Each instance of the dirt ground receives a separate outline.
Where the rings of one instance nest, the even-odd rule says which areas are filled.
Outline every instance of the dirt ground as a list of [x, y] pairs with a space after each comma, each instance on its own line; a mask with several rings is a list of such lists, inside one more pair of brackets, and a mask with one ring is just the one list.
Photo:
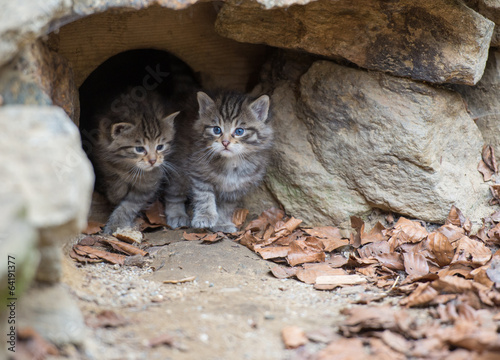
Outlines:
[[[88, 323], [102, 310], [111, 310], [127, 319], [124, 326], [90, 328], [86, 345], [87, 356], [105, 360], [140, 359], [173, 359], [177, 360], [207, 359], [304, 359], [317, 352], [335, 337], [342, 317], [339, 313], [340, 309], [352, 307], [361, 294], [366, 292], [381, 293], [380, 289], [365, 286], [352, 286], [329, 291], [319, 291], [308, 285], [293, 279], [276, 279], [269, 270], [273, 263], [263, 260], [245, 247], [230, 240], [225, 240], [211, 244], [203, 244], [199, 241], [181, 241], [182, 231], [162, 230], [147, 234], [147, 242], [158, 245], [151, 248], [152, 262], [145, 267], [111, 265], [106, 263], [80, 265], [67, 256], [64, 261], [64, 282], [70, 289]], [[316, 341], [294, 350], [285, 349], [281, 336], [282, 329], [288, 325], [298, 326]], [[169, 345], [151, 346], [151, 342], [160, 336], [167, 336]], [[164, 280], [177, 280], [194, 277], [194, 281], [176, 284], [163, 284]], [[397, 298], [386, 297], [380, 302], [397, 306]], [[81, 358], [75, 349], [75, 358]]]

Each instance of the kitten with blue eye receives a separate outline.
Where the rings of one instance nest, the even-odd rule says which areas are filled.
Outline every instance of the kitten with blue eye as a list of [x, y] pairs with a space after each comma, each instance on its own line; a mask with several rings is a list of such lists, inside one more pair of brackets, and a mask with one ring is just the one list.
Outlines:
[[185, 209], [186, 198], [190, 196], [193, 209], [192, 228], [202, 228], [231, 233], [237, 230], [232, 221], [232, 215], [239, 200], [262, 181], [265, 174], [273, 139], [273, 132], [268, 116], [270, 102], [268, 95], [263, 95], [256, 99], [246, 95], [234, 93], [220, 93], [212, 98], [203, 92], [198, 92], [197, 97], [199, 110], [197, 116], [175, 122], [177, 131], [174, 160], [181, 171], [181, 177], [167, 185], [165, 199], [167, 223], [173, 228], [189, 225], [189, 219]]
[[89, 156], [92, 161], [96, 175], [96, 189], [105, 195], [110, 202], [116, 207], [110, 216], [104, 229], [104, 233], [112, 233], [119, 227], [132, 227], [139, 212], [145, 208], [159, 193], [165, 176], [173, 170], [173, 166], [168, 160], [172, 150], [172, 144], [175, 132], [174, 120], [179, 111], [169, 115], [163, 99], [151, 92], [145, 99], [135, 100], [126, 94], [121, 95], [112, 102], [108, 111], [96, 117], [98, 125], [98, 135], [96, 143]]

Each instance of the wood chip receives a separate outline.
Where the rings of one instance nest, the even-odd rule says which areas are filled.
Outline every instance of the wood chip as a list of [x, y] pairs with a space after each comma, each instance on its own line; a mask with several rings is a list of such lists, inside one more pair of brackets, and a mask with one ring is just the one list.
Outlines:
[[166, 284], [174, 284], [190, 282], [194, 281], [196, 278], [196, 276], [192, 276], [177, 280], [164, 280], [163, 283]]

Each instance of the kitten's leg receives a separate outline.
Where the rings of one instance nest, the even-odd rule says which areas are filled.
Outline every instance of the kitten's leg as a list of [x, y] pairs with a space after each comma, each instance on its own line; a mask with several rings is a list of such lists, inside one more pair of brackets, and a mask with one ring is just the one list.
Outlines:
[[220, 202], [217, 207], [218, 215], [218, 219], [217, 223], [211, 230], [216, 232], [220, 231], [226, 233], [232, 233], [237, 231], [237, 229], [232, 221], [232, 217], [236, 206], [236, 202]]
[[147, 205], [148, 201], [151, 197], [151, 193], [143, 193], [131, 192], [125, 196], [125, 197], [115, 209], [110, 216], [104, 229], [104, 233], [111, 234], [119, 227], [132, 227], [139, 212]]
[[209, 184], [200, 181], [196, 179], [192, 179], [193, 207], [193, 218], [191, 224], [192, 228], [210, 228], [216, 225], [218, 217], [216, 203], [216, 199], [213, 187]]
[[176, 179], [169, 184], [168, 184], [165, 190], [165, 213], [168, 225], [172, 228], [176, 228], [185, 226], [189, 226], [190, 222], [185, 207], [185, 203], [187, 198], [186, 193], [185, 186], [182, 182], [186, 180]]

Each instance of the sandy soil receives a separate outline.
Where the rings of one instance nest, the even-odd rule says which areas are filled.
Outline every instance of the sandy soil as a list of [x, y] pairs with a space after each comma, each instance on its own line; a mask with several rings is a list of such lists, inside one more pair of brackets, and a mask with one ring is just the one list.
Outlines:
[[[105, 263], [81, 265], [67, 257], [64, 262], [65, 282], [88, 321], [104, 310], [111, 310], [127, 319], [127, 325], [110, 328], [90, 328], [86, 344], [87, 354], [84, 358], [113, 360], [130, 359], [173, 359], [177, 360], [207, 359], [305, 359], [308, 354], [315, 353], [334, 337], [342, 317], [339, 313], [341, 309], [360, 305], [352, 305], [365, 292], [379, 293], [379, 289], [363, 286], [356, 286], [330, 291], [319, 291], [294, 279], [276, 279], [268, 270], [274, 264], [264, 260], [246, 248], [230, 240], [209, 244], [202, 244], [198, 241], [181, 241], [181, 232], [163, 230], [149, 234], [149, 243], [159, 245], [151, 249], [154, 254], [150, 265], [143, 268], [132, 266], [115, 266]], [[280, 331], [287, 325], [299, 326], [317, 340], [297, 350], [285, 350]], [[149, 346], [150, 341], [162, 335], [169, 335], [174, 342], [170, 345]], [[177, 280], [195, 276], [195, 281], [178, 284], [163, 284], [163, 280]], [[66, 349], [71, 358], [82, 358], [76, 349]], [[382, 302], [395, 305], [398, 299], [386, 297]]]

